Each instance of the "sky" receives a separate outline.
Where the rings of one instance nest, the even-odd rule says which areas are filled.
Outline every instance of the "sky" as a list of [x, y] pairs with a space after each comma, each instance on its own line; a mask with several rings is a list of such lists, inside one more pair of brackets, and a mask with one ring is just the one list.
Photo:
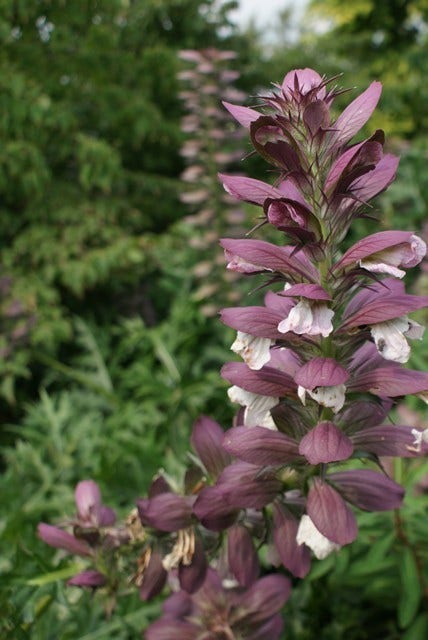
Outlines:
[[253, 18], [260, 27], [264, 24], [271, 23], [276, 13], [285, 8], [293, 7], [296, 13], [300, 13], [307, 4], [309, 0], [238, 0], [240, 8], [230, 14], [240, 25], [244, 26]]

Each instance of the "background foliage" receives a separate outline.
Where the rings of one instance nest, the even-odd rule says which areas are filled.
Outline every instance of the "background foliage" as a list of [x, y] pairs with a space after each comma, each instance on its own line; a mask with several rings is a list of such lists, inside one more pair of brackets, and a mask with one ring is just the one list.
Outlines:
[[[178, 177], [185, 166], [179, 152], [184, 136], [179, 127], [183, 111], [178, 95], [178, 50], [211, 46], [236, 50], [241, 87], [254, 96], [293, 67], [312, 66], [329, 76], [344, 71], [343, 85], [363, 87], [373, 78], [385, 84], [381, 108], [369, 126], [386, 128], [391, 149], [402, 154], [398, 180], [380, 200], [383, 227], [421, 230], [427, 214], [428, 186], [425, 169], [427, 143], [426, 86], [428, 4], [423, 0], [389, 2], [312, 0], [296, 39], [265, 41], [255, 27], [242, 34], [229, 22], [227, 2], [220, 8], [214, 0], [89, 0], [83, 4], [64, 0], [0, 0], [0, 175], [1, 311], [0, 328], [2, 415], [0, 438], [2, 453], [0, 533], [4, 550], [0, 564], [0, 629], [5, 638], [66, 638], [83, 640], [138, 637], [159, 605], [142, 605], [134, 595], [122, 598], [112, 619], [106, 619], [99, 598], [63, 586], [63, 579], [75, 572], [70, 560], [46, 547], [34, 535], [38, 520], [57, 521], [73, 509], [73, 487], [78, 480], [92, 476], [100, 485], [106, 501], [124, 516], [160, 465], [173, 472], [187, 452], [187, 437], [193, 420], [203, 412], [228, 425], [233, 415], [217, 370], [229, 357], [230, 332], [215, 319], [204, 317], [195, 299], [191, 267], [199, 260], [182, 219], [189, 212], [179, 197], [184, 188]], [[361, 538], [337, 556], [315, 564], [309, 580], [296, 585], [287, 609], [286, 640], [396, 638], [419, 640], [428, 635], [427, 584], [426, 463], [408, 462], [393, 472], [407, 487], [408, 497], [402, 513], [360, 516]], [[428, 348], [426, 339], [415, 355], [414, 367], [426, 367]], [[289, 34], [289, 13], [276, 21], [276, 34]], [[266, 178], [258, 164], [248, 160], [253, 177]], [[414, 404], [414, 420], [427, 421], [420, 404]], [[426, 285], [426, 272], [413, 281], [415, 291]], [[380, 228], [377, 222], [364, 223], [371, 232]]]

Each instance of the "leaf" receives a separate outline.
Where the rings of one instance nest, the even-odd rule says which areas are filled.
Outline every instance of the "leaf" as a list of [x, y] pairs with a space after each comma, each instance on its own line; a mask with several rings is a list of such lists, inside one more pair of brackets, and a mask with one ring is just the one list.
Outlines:
[[62, 580], [70, 578], [80, 571], [82, 567], [81, 563], [75, 563], [59, 570], [51, 572], [29, 579], [26, 584], [33, 586], [41, 586]]
[[384, 560], [385, 556], [389, 551], [393, 544], [395, 540], [395, 533], [391, 533], [391, 534], [381, 537], [372, 545], [366, 557], [365, 562], [369, 565], [375, 565]]
[[404, 628], [408, 627], [413, 620], [418, 610], [422, 595], [417, 568], [414, 556], [411, 549], [406, 547], [403, 552], [400, 568], [400, 572], [401, 592], [398, 605], [398, 617], [399, 625]]
[[306, 580], [313, 581], [317, 580], [332, 570], [334, 566], [336, 561], [336, 557], [334, 554], [330, 554], [329, 556], [322, 560], [318, 561], [314, 561], [311, 571], [308, 576]]
[[81, 636], [78, 640], [103, 640], [108, 637], [112, 637], [110, 633], [119, 631], [129, 625], [135, 626], [139, 628], [155, 613], [159, 613], [159, 604], [148, 604], [146, 602], [142, 608], [125, 616], [121, 619], [110, 622], [103, 625], [97, 630]]
[[354, 562], [350, 567], [348, 573], [348, 577], [352, 577], [354, 578], [364, 576], [366, 577], [379, 575], [387, 572], [396, 568], [396, 564], [394, 558], [386, 558], [376, 564], [369, 564], [366, 559], [360, 562]]
[[402, 637], [402, 640], [420, 640], [428, 637], [428, 613], [423, 613], [418, 616]]

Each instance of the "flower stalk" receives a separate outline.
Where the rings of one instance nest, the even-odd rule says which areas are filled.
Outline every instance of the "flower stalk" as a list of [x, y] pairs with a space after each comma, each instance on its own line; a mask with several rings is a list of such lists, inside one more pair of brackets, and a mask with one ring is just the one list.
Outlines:
[[236, 274], [224, 271], [218, 249], [219, 238], [226, 232], [242, 236], [245, 213], [222, 189], [217, 176], [219, 171], [232, 168], [245, 155], [242, 146], [243, 131], [232, 127], [227, 112], [221, 108], [221, 100], [242, 100], [246, 96], [231, 85], [239, 78], [239, 72], [229, 70], [225, 66], [237, 57], [235, 52], [209, 48], [200, 50], [182, 50], [179, 55], [187, 66], [178, 76], [184, 87], [180, 94], [185, 108], [185, 114], [182, 119], [181, 128], [186, 137], [181, 153], [187, 165], [181, 176], [186, 188], [180, 199], [194, 211], [183, 220], [192, 232], [188, 242], [200, 259], [192, 270], [197, 286], [193, 297], [201, 303], [200, 309], [204, 315], [214, 316], [221, 305], [235, 301], [240, 297], [236, 287]]

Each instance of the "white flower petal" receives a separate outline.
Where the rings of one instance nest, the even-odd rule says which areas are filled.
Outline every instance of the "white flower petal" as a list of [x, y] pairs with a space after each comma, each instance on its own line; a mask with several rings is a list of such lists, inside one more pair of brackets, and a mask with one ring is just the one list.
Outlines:
[[278, 329], [281, 333], [285, 333], [291, 331], [297, 334], [318, 335], [328, 336], [333, 331], [333, 327], [331, 321], [335, 313], [324, 304], [316, 303], [312, 303], [305, 299], [299, 301], [290, 311], [287, 317], [278, 324]]
[[238, 330], [236, 339], [231, 346], [231, 350], [241, 356], [250, 369], [257, 370], [261, 369], [270, 359], [270, 347], [274, 344], [273, 340], [267, 338], [255, 337], [249, 334], [239, 331]]
[[306, 390], [309, 395], [319, 404], [322, 406], [332, 408], [335, 414], [344, 406], [345, 398], [346, 386], [342, 383], [341, 385], [318, 387], [312, 390]]
[[315, 526], [309, 515], [303, 515], [300, 521], [297, 533], [296, 540], [299, 545], [306, 544], [313, 552], [318, 559], [323, 559], [329, 555], [332, 552], [341, 548], [339, 544], [334, 543], [324, 536]]
[[412, 429], [412, 431], [411, 432], [415, 439], [413, 445], [414, 445], [414, 449], [416, 452], [420, 452], [421, 450], [422, 443], [428, 443], [428, 429], [422, 430], [424, 431], [420, 431], [417, 429]]
[[232, 386], [228, 391], [228, 395], [231, 401], [246, 407], [244, 415], [244, 424], [249, 427], [256, 426], [262, 426], [272, 430], [278, 430], [270, 414], [270, 409], [279, 404], [279, 398], [261, 395], [246, 391], [236, 386]]
[[325, 305], [323, 304], [317, 304], [313, 306], [313, 314], [314, 318], [312, 327], [309, 335], [321, 335], [326, 338], [333, 330], [332, 319], [334, 316], [334, 312]]
[[278, 329], [281, 333], [285, 333], [291, 331], [297, 334], [301, 334], [308, 333], [313, 323], [313, 316], [310, 304], [307, 300], [301, 300], [291, 309], [287, 317], [278, 324]]
[[304, 406], [306, 405], [306, 389], [303, 387], [299, 385], [297, 391], [298, 396]]
[[425, 327], [419, 323], [415, 321], [411, 320], [409, 320], [409, 327], [407, 331], [405, 333], [406, 337], [413, 339], [422, 339], [425, 329]]
[[246, 426], [262, 426], [272, 430], [278, 430], [270, 414], [270, 409], [277, 405], [279, 402], [279, 398], [275, 398], [253, 394], [254, 398], [252, 402], [247, 405], [244, 416], [244, 422]]
[[256, 395], [252, 393], [247, 391], [235, 385], [228, 389], [227, 393], [229, 398], [232, 402], [240, 404], [243, 406], [247, 406], [251, 401], [254, 395]]
[[[383, 262], [380, 257], [373, 257], [371, 258], [367, 258], [359, 261], [360, 266], [368, 271], [375, 273], [382, 273], [390, 275], [401, 279], [406, 275], [404, 271], [391, 264], [387, 262]], [[380, 253], [375, 255], [380, 256]]]
[[371, 334], [375, 342], [378, 351], [385, 359], [401, 363], [407, 362], [410, 356], [410, 348], [405, 337], [420, 339], [423, 335], [424, 327], [418, 323], [411, 321], [405, 316], [375, 324], [371, 328]]

